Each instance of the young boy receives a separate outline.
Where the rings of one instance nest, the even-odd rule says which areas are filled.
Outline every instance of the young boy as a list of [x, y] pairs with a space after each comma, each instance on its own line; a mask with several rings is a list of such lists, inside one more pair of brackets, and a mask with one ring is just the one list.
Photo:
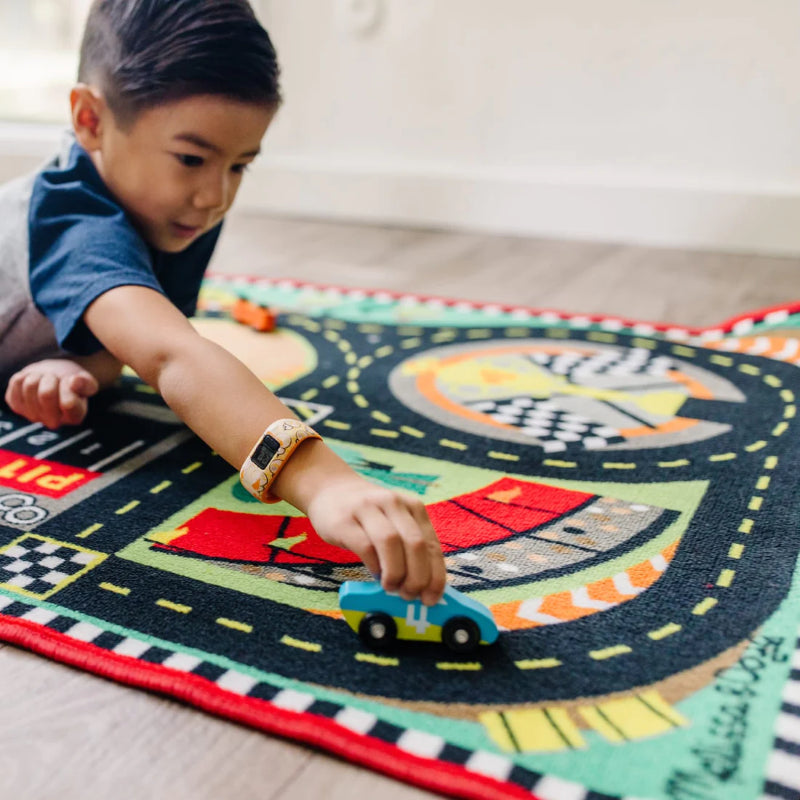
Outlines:
[[96, 0], [90, 11], [82, 43], [78, 83], [70, 93], [73, 138], [44, 170], [0, 189], [0, 374], [10, 375], [5, 400], [14, 412], [50, 428], [82, 422], [91, 396], [115, 380], [123, 364], [130, 365], [207, 444], [241, 471], [243, 485], [261, 500], [284, 499], [306, 513], [322, 539], [355, 552], [388, 589], [433, 605], [443, 593], [446, 578], [442, 551], [422, 503], [371, 484], [356, 474], [301, 422], [238, 359], [196, 333], [185, 317], [193, 313], [201, 279], [247, 166], [259, 153], [260, 143], [280, 103], [277, 59], [269, 38], [245, 0]]

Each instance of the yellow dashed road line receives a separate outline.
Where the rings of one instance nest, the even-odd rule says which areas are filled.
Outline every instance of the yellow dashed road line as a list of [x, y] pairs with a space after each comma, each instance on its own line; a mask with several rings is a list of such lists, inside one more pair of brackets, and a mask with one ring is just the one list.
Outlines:
[[304, 650], [310, 652], [322, 652], [322, 645], [315, 643], [297, 639], [284, 634], [280, 641], [282, 644]]
[[714, 355], [709, 358], [710, 362], [720, 366], [729, 367], [733, 366], [734, 362], [732, 358], [726, 356]]
[[716, 585], [721, 587], [726, 588], [730, 587], [734, 579], [735, 574], [735, 570], [729, 569], [723, 569], [720, 573], [718, 579], [717, 577]]
[[578, 467], [577, 462], [572, 462], [549, 459], [545, 459], [543, 463], [546, 466], [561, 468], [574, 468]]
[[400, 427], [401, 432], [416, 438], [425, 438], [425, 433], [414, 428], [406, 425]]
[[140, 500], [135, 500], [116, 510], [114, 514], [121, 515], [127, 513], [138, 506], [140, 504]]
[[202, 462], [196, 461], [198, 462], [194, 462], [181, 470], [182, 474], [190, 474], [198, 469], [202, 466]]
[[251, 633], [253, 629], [251, 625], [222, 617], [221, 617], [216, 620], [217, 624], [242, 632]]
[[117, 585], [107, 582], [101, 582], [99, 585], [100, 588], [117, 594], [125, 596], [129, 595], [131, 591], [130, 588], [117, 586]]
[[531, 669], [543, 669], [557, 667], [563, 665], [561, 660], [555, 658], [542, 658], [538, 659], [529, 659], [516, 661], [515, 665], [520, 669], [526, 670]]
[[699, 603], [695, 605], [691, 613], [696, 616], [701, 616], [707, 613], [712, 608], [718, 604], [718, 599], [711, 597], [707, 597]]
[[632, 652], [632, 648], [626, 645], [617, 645], [602, 649], [591, 651], [589, 652], [589, 656], [595, 660], [603, 660]]
[[170, 480], [165, 480], [160, 483], [149, 490], [151, 494], [157, 494], [164, 490], [173, 484]]
[[512, 461], [515, 462], [520, 460], [520, 456], [512, 454], [496, 451], [490, 451], [486, 454], [491, 458], [498, 460]]
[[350, 423], [346, 423], [331, 419], [327, 419], [323, 421], [323, 425], [332, 428], [340, 430], [350, 430], [352, 426]]
[[86, 538], [95, 532], [103, 527], [103, 523], [95, 523], [76, 535], [76, 538]]
[[179, 613], [186, 614], [190, 613], [193, 607], [173, 602], [165, 599], [160, 599], [155, 602], [156, 605]]
[[728, 553], [728, 557], [736, 560], [740, 559], [745, 548], [743, 544], [739, 543], [735, 543], [731, 545]]
[[738, 368], [742, 373], [747, 374], [753, 376], [757, 376], [762, 374], [760, 368], [753, 365], [747, 364], [740, 364]]
[[371, 663], [380, 666], [399, 666], [399, 658], [380, 656], [369, 653], [359, 652], [355, 654], [355, 659], [360, 662]]
[[400, 434], [398, 431], [374, 428], [369, 431], [372, 435], [385, 438], [398, 438]]
[[437, 662], [436, 665], [437, 669], [448, 671], [478, 671], [482, 670], [482, 664], [479, 662]]
[[678, 633], [682, 628], [682, 626], [676, 623], [671, 622], [661, 628], [648, 632], [648, 637], [653, 640], [658, 641], [671, 635]]

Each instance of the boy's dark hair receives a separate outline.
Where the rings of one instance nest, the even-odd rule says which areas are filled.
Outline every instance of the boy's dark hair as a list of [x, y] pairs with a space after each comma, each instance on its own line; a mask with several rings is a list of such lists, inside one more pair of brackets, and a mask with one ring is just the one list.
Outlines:
[[280, 104], [279, 69], [275, 51], [267, 33], [257, 20], [247, 0], [95, 0], [90, 9], [81, 46], [78, 81], [97, 85], [119, 124], [129, 125], [146, 109], [194, 95], [209, 94], [276, 107]]

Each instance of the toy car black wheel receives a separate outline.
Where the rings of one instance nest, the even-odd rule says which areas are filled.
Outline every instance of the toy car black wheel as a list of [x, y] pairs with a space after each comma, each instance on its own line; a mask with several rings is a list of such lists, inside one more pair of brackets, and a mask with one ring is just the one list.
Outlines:
[[442, 640], [449, 649], [458, 653], [465, 653], [473, 651], [480, 644], [480, 630], [474, 621], [466, 617], [454, 617], [446, 622], [442, 630]]
[[375, 648], [384, 648], [389, 646], [394, 643], [397, 637], [397, 627], [393, 618], [386, 614], [382, 613], [368, 613], [361, 621], [359, 625], [359, 635], [364, 643]]

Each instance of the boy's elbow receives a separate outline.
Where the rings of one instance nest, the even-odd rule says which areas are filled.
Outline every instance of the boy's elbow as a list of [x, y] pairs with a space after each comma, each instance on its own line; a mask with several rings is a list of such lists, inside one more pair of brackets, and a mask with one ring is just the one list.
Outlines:
[[179, 341], [160, 341], [130, 359], [129, 363], [131, 367], [143, 381], [164, 395], [166, 387], [172, 382], [183, 380], [179, 377], [183, 371], [190, 369], [192, 364], [197, 362], [200, 336], [195, 335], [180, 337]]

